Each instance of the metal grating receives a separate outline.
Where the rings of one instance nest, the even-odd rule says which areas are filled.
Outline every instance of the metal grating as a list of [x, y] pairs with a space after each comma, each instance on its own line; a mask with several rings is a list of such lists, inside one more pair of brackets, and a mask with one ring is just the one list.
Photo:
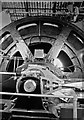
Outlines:
[[84, 14], [84, 1], [82, 2], [78, 2], [78, 4], [74, 2], [50, 2], [46, 1], [48, 2], [2, 2], [2, 8], [3, 12], [5, 10], [6, 12], [10, 14], [11, 21], [15, 21], [22, 18], [29, 16], [44, 15], [50, 16], [55, 15], [60, 15], [61, 13], [61, 16], [68, 14], [68, 12], [72, 12], [73, 14], [74, 8], [75, 7], [77, 6], [79, 9], [80, 7]]

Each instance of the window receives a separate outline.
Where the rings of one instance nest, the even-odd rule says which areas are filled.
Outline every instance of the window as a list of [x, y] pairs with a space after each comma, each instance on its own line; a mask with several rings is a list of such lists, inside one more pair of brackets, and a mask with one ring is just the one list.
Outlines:
[[70, 33], [68, 38], [67, 41], [71, 46], [72, 47], [76, 49], [76, 50], [80, 50], [80, 49], [84, 48], [84, 39], [76, 33], [74, 31], [70, 31], [72, 32]]
[[59, 26], [55, 24], [48, 23], [44, 23], [43, 25], [56, 27], [58, 28]]
[[2, 34], [2, 37], [0, 41], [0, 49], [4, 50], [13, 42], [13, 38], [12, 38], [10, 33], [9, 32], [5, 32], [7, 33]]
[[38, 32], [38, 28], [36, 23], [31, 23], [29, 24], [24, 24], [19, 26], [19, 28], [17, 25], [17, 31], [18, 29], [19, 33], [24, 40], [24, 37], [29, 36], [33, 34], [39, 33]]
[[18, 31], [19, 31], [26, 28], [33, 26], [34, 26], [38, 25], [35, 23], [31, 23], [33, 24], [29, 24], [23, 25], [19, 27], [18, 26]]
[[42, 28], [41, 33], [45, 35], [45, 34], [49, 36], [55, 36], [55, 37], [60, 34], [61, 31], [63, 26], [57, 23], [58, 24], [50, 23], [43, 23], [43, 24]]

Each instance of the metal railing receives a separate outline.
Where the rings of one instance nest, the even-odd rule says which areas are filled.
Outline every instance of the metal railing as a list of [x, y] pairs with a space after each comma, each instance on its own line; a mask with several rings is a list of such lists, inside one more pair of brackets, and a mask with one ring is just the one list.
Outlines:
[[18, 93], [14, 93], [4, 92], [0, 92], [0, 95], [10, 95], [19, 96], [23, 96], [28, 97], [26, 96], [35, 97], [46, 97], [59, 98], [72, 98], [73, 100], [73, 118], [75, 118], [77, 120], [77, 99], [83, 98], [79, 96], [78, 98], [76, 94], [73, 95], [75, 96], [66, 96], [56, 95], [52, 95], [38, 94], [28, 94]]

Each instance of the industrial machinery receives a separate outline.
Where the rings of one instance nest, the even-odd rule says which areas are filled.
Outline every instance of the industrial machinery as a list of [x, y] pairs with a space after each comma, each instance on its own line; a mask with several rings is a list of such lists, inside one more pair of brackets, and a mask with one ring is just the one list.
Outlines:
[[[50, 14], [46, 15], [41, 13], [35, 14], [35, 13], [28, 15], [28, 11], [26, 11], [26, 17], [23, 18], [16, 21], [11, 22], [11, 23], [0, 30], [0, 107], [0, 116], [1, 120], [27, 120], [34, 119], [39, 120], [37, 119], [44, 120], [60, 120], [64, 118], [69, 118], [73, 119], [72, 116], [84, 119], [84, 105], [83, 101], [84, 89], [84, 51], [84, 32], [75, 25], [70, 21], [62, 20], [59, 16]], [[73, 110], [73, 104], [74, 99], [75, 100], [74, 105], [77, 108]], [[70, 109], [70, 115], [64, 110]], [[79, 110], [78, 115], [76, 110]], [[65, 111], [65, 114], [63, 112]]]

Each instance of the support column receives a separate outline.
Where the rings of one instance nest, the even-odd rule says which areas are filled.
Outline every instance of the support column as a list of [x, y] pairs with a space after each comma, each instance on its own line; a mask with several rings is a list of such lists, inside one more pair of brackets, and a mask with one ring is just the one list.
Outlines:
[[77, 96], [74, 96], [73, 101], [73, 119], [77, 120]]

